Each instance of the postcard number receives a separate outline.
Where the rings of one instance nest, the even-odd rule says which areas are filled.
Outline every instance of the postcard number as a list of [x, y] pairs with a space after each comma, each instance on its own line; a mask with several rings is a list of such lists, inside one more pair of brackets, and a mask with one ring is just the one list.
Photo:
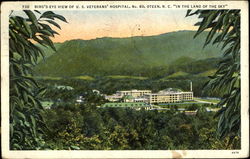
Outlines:
[[232, 154], [239, 154], [239, 151], [232, 151]]

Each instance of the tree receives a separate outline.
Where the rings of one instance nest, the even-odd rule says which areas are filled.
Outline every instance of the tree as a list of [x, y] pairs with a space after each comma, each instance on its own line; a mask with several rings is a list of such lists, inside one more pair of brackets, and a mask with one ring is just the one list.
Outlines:
[[189, 111], [193, 111], [198, 109], [200, 107], [195, 104], [193, 104], [187, 107], [188, 112]]
[[221, 102], [217, 104], [222, 107], [218, 112], [216, 116], [219, 116], [219, 120], [218, 124], [217, 133], [221, 139], [229, 135], [231, 142], [236, 136], [240, 137], [241, 118], [240, 113], [241, 104], [240, 83], [240, 22], [240, 10], [197, 10], [193, 12], [190, 10], [188, 10], [186, 16], [198, 15], [198, 17], [202, 20], [194, 25], [199, 26], [199, 27], [194, 37], [198, 36], [200, 34], [205, 30], [209, 30], [208, 34], [205, 41], [204, 47], [210, 43], [219, 45], [224, 53], [222, 58], [218, 64], [218, 69], [214, 75], [210, 77], [210, 79], [206, 85], [206, 89], [210, 89], [213, 91], [219, 91], [223, 96]]
[[[53, 25], [59, 28], [61, 27], [55, 22], [55, 18], [62, 21], [67, 22], [65, 18], [50, 11], [42, 13], [36, 10], [34, 12], [29, 10], [23, 10], [27, 17], [23, 17], [11, 14], [9, 18], [9, 53], [10, 75], [10, 149], [39, 149], [44, 146], [43, 139], [43, 131], [46, 127], [41, 113], [43, 110], [39, 98], [46, 90], [46, 88], [41, 88], [38, 84], [32, 77], [32, 68], [37, 62], [38, 56], [43, 56], [43, 52], [37, 45], [37, 43], [47, 47], [50, 47], [54, 50], [56, 50], [50, 38], [57, 34], [49, 25]], [[39, 18], [35, 15], [39, 15]]]

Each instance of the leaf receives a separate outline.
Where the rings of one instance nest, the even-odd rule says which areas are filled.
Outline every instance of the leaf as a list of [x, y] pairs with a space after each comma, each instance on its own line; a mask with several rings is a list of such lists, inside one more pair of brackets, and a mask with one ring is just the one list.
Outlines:
[[216, 16], [218, 13], [218, 11], [211, 11], [209, 15], [207, 16], [209, 17], [204, 18], [200, 25], [200, 28], [199, 26], [198, 30], [194, 36], [195, 38], [197, 36], [206, 29], [208, 29], [209, 24], [211, 24], [216, 17]]
[[[30, 123], [26, 121], [24, 123], [25, 126], [30, 127]], [[27, 132], [27, 134], [28, 134], [28, 133]]]
[[36, 12], [40, 14], [41, 14], [41, 12], [37, 10], [33, 10]]
[[17, 41], [17, 39], [13, 31], [11, 29], [9, 32], [11, 37], [12, 37], [12, 40], [13, 38], [16, 43]]
[[27, 46], [28, 44], [27, 40], [22, 36], [21, 36], [17, 34], [16, 33], [17, 40], [22, 43], [22, 44]]
[[53, 43], [47, 36], [43, 35], [39, 35], [43, 40], [44, 41], [46, 45], [50, 46], [55, 52], [56, 50], [56, 49]]
[[73, 149], [75, 150], [79, 150], [81, 149], [77, 146], [69, 146]]
[[29, 95], [28, 94], [28, 98], [32, 101], [32, 105], [35, 107], [39, 107], [38, 106], [37, 102], [33, 96]]
[[37, 27], [38, 26], [38, 22], [36, 17], [34, 13], [32, 11], [28, 10], [24, 10], [24, 11], [27, 15], [33, 24]]
[[236, 114], [230, 118], [229, 127], [231, 130], [233, 128], [235, 124], [237, 124], [237, 126], [240, 119], [240, 115], [238, 114]]
[[190, 9], [188, 9], [185, 17], [190, 16], [190, 14], [192, 10]]
[[40, 44], [45, 47], [48, 47], [44, 41], [40, 39], [36, 38], [38, 37], [33, 37], [33, 41], [34, 40]]
[[36, 133], [36, 123], [35, 119], [32, 115], [30, 116], [32, 125], [33, 131], [35, 135], [36, 136], [37, 136]]
[[203, 48], [208, 44], [210, 43], [216, 32], [216, 30], [214, 29], [212, 29], [207, 36], [205, 43], [203, 47]]
[[54, 12], [50, 11], [47, 11], [43, 13], [40, 17], [41, 18], [47, 18], [49, 16], [54, 15]]
[[200, 26], [201, 24], [201, 22], [198, 22], [193, 25], [195, 26]]
[[9, 24], [14, 26], [15, 24], [15, 22], [12, 16], [11, 18], [10, 16], [9, 20]]
[[66, 19], [62, 16], [57, 14], [55, 14], [54, 17], [61, 20], [62, 21], [66, 22], [67, 23], [68, 23]]
[[14, 130], [13, 125], [14, 124], [10, 123], [10, 137], [13, 137]]
[[192, 10], [187, 10], [186, 17], [189, 16], [191, 16], [199, 13], [201, 11], [199, 10], [194, 11], [196, 12], [191, 13]]
[[59, 35], [59, 33], [53, 30], [50, 30], [51, 33]]
[[231, 15], [227, 14], [223, 17], [223, 23], [224, 25], [228, 24], [229, 16]]
[[23, 23], [24, 24], [26, 31], [28, 32], [30, 39], [32, 36], [32, 32], [30, 27], [27, 23], [25, 19], [24, 18]]
[[23, 148], [21, 146], [15, 143], [14, 142], [13, 146], [15, 150], [21, 150]]
[[210, 12], [210, 10], [200, 10], [200, 14], [199, 14], [198, 18], [204, 18], [209, 16]]
[[40, 96], [44, 95], [45, 94], [47, 90], [45, 86], [44, 88], [39, 89], [38, 94]]
[[15, 112], [17, 116], [25, 120], [26, 120], [26, 119], [25, 115], [21, 112], [19, 111], [17, 111]]
[[39, 87], [36, 81], [31, 77], [25, 76], [20, 76], [22, 77], [26, 80], [28, 80], [32, 82], [36, 87]]
[[222, 107], [219, 111], [218, 110], [214, 116], [214, 118], [215, 118], [222, 114], [226, 109], [225, 107]]
[[[45, 46], [54, 47], [53, 42], [48, 38], [58, 33], [51, 29], [49, 25], [39, 23], [34, 13], [39, 14], [41, 13], [35, 9], [35, 13], [29, 10], [24, 11], [28, 18], [24, 18], [20, 16], [13, 16], [9, 18], [9, 33], [10, 37], [9, 42], [9, 56], [10, 84], [10, 149], [31, 149], [42, 148], [43, 145], [41, 144], [42, 138], [41, 139], [42, 134], [46, 134], [44, 130], [48, 129], [43, 119], [42, 114], [44, 109], [41, 104], [37, 95], [37, 90], [40, 89], [38, 92], [42, 94], [46, 90], [39, 88], [37, 83], [32, 77], [32, 72], [33, 66], [39, 56], [43, 56], [43, 51], [37, 46], [35, 41]], [[63, 18], [57, 15], [56, 14], [54, 18], [65, 20]], [[53, 12], [47, 12], [46, 14]]]
[[60, 29], [62, 28], [55, 22], [51, 20], [46, 20], [47, 22], [55, 26]]
[[48, 36], [54, 36], [53, 33], [49, 32], [51, 31], [45, 30], [42, 30], [38, 31], [38, 32]]

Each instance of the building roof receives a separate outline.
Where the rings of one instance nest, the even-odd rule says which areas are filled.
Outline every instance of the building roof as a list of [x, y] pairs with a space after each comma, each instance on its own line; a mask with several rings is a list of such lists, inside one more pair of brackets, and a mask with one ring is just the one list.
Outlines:
[[151, 90], [141, 90], [134, 89], [130, 90], [120, 90], [116, 92], [147, 92], [145, 91], [151, 92]]
[[165, 89], [159, 92], [183, 92], [181, 89], [177, 88], [168, 88], [166, 89]]
[[120, 95], [113, 94], [115, 95], [105, 95], [105, 98], [122, 98], [122, 96]]
[[134, 99], [134, 97], [130, 95], [127, 95], [122, 98], [124, 99]]
[[111, 103], [106, 103], [101, 106], [108, 107], [138, 107], [149, 106], [149, 105], [143, 102], [119, 102], [121, 103], [115, 102], [109, 102]]

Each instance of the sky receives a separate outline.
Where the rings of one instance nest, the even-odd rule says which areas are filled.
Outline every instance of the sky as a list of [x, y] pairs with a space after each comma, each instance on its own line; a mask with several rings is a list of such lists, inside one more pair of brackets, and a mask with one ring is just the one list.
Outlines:
[[163, 34], [164, 33], [182, 30], [198, 30], [194, 25], [199, 19], [195, 16], [189, 17], [185, 17], [186, 13], [186, 10], [152, 10], [146, 9], [144, 10], [87, 10], [73, 11], [57, 10], [53, 13], [59, 14], [65, 17], [68, 23], [57, 21], [61, 27], [61, 30], [54, 28], [60, 35], [56, 35], [56, 37], [51, 39], [55, 42], [63, 42], [67, 40], [78, 39], [88, 40], [93, 39], [104, 37], [116, 37], [118, 38], [136, 36], [146, 36]]

